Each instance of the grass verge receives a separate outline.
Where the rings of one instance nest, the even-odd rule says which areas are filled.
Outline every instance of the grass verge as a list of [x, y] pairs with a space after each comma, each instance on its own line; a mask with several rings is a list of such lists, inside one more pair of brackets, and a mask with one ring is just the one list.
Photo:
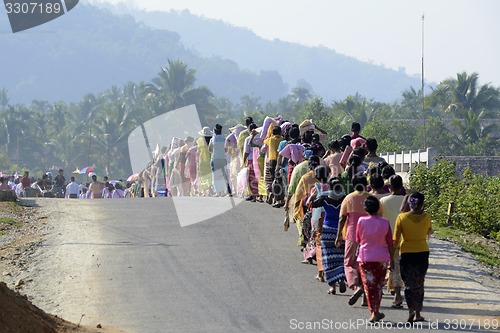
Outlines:
[[474, 255], [478, 260], [484, 264], [498, 268], [500, 267], [500, 245], [497, 241], [485, 238], [481, 236], [468, 233], [451, 227], [441, 223], [433, 223], [434, 235], [435, 237], [448, 240], [458, 244], [463, 250]]
[[0, 224], [5, 225], [16, 227], [21, 226], [22, 224], [14, 219], [6, 217], [0, 217]]

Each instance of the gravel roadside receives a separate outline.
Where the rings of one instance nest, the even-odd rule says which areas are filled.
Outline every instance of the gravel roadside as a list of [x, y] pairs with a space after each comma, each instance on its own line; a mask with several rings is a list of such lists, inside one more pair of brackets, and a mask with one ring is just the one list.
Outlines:
[[0, 289], [0, 326], [8, 329], [2, 333], [18, 332], [29, 333], [33, 332], [68, 333], [116, 333], [124, 331], [111, 327], [106, 327], [97, 322], [92, 325], [83, 326], [76, 320], [72, 323], [64, 320], [57, 316], [57, 309], [60, 305], [52, 301], [53, 295], [63, 293], [71, 294], [71, 291], [66, 291], [61, 288], [61, 276], [65, 273], [60, 265], [52, 266], [55, 261], [63, 265], [68, 262], [75, 263], [75, 258], [69, 258], [57, 260], [47, 260], [44, 256], [47, 252], [43, 250], [44, 242], [58, 234], [59, 227], [81, 227], [76, 224], [68, 224], [64, 222], [76, 222], [81, 217], [75, 212], [68, 211], [65, 200], [43, 198], [35, 200], [21, 199], [22, 207], [10, 203], [0, 202], [0, 217], [8, 217], [10, 221], [17, 223], [2, 225], [0, 237], [0, 272], [1, 276]]

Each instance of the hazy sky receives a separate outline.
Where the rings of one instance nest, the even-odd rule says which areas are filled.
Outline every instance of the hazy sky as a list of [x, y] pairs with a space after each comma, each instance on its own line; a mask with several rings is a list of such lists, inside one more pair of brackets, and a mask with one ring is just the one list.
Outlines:
[[313, 46], [321, 45], [335, 50], [336, 52], [395, 69], [404, 68], [407, 74], [420, 76], [422, 53], [422, 14], [425, 14], [424, 27], [424, 57], [426, 81], [438, 82], [449, 77], [456, 77], [456, 73], [464, 71], [479, 73], [480, 84], [489, 83], [500, 88], [500, 44], [497, 39], [500, 28], [500, 0], [350, 0], [346, 1], [330, 0], [251, 0], [245, 1], [227, 0], [83, 0], [81, 2], [92, 2], [101, 1], [113, 3], [125, 2], [140, 8], [151, 10], [181, 10], [188, 9], [191, 13], [210, 18], [220, 19], [234, 25], [248, 28], [265, 39], [277, 39]]

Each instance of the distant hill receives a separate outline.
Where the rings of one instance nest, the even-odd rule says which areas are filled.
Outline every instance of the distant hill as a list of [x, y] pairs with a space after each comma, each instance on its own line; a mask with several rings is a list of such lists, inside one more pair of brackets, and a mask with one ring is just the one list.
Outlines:
[[49, 23], [22, 33], [11, 34], [6, 15], [0, 15], [0, 35], [1, 55], [0, 90], [6, 88], [11, 96], [11, 103], [23, 102], [28, 103], [35, 99], [54, 101], [79, 102], [86, 93], [100, 93], [114, 85], [120, 86], [130, 81], [137, 82], [143, 81], [150, 82], [160, 71], [160, 67], [167, 65], [167, 60], [183, 59], [190, 68], [196, 69], [197, 85], [206, 85], [217, 95], [237, 100], [245, 94], [260, 96], [265, 100], [277, 99], [287, 94], [289, 88], [276, 71], [264, 71], [260, 72], [242, 71], [235, 62], [217, 57], [203, 57], [183, 46], [177, 33], [164, 30], [153, 29], [137, 22], [130, 16], [112, 14], [110, 11], [86, 5], [80, 5], [69, 13]]
[[198, 51], [200, 55], [208, 57], [216, 55], [235, 61], [240, 67], [253, 71], [270, 70], [277, 70], [283, 77], [286, 83], [291, 87], [297, 87], [301, 82], [310, 84], [315, 92], [324, 97], [328, 102], [332, 99], [342, 99], [357, 92], [366, 97], [385, 102], [391, 102], [401, 98], [401, 92], [412, 86], [416, 88], [420, 87], [420, 78], [407, 76], [403, 71], [397, 71], [381, 66], [360, 61], [354, 58], [336, 53], [334, 50], [323, 47], [308, 47], [297, 44], [276, 40], [271, 41], [261, 38], [248, 29], [234, 26], [220, 20], [209, 19], [192, 14], [187, 10], [182, 11], [156, 12], [143, 11], [120, 6], [107, 6], [115, 13], [128, 13], [137, 19], [154, 28], [170, 30], [179, 33], [182, 42], [187, 46]]
[[119, 15], [119, 10], [100, 8], [81, 4], [72, 11], [56, 20], [22, 33], [11, 34], [6, 15], [0, 15], [0, 58], [2, 62], [0, 74], [0, 90], [5, 88], [9, 91], [12, 103], [28, 103], [35, 99], [52, 101], [79, 102], [86, 93], [100, 93], [114, 85], [120, 86], [130, 81], [137, 82], [143, 81], [150, 82], [167, 63], [167, 59], [182, 59], [192, 68], [196, 70], [197, 85], [205, 85], [218, 96], [228, 97], [236, 103], [242, 95], [256, 95], [264, 101], [280, 99], [296, 86], [310, 86], [315, 93], [324, 97], [327, 102], [358, 92], [368, 98], [391, 102], [399, 98], [402, 92], [411, 86], [419, 87], [419, 80], [393, 70], [359, 61], [353, 58], [341, 55], [332, 50], [318, 47], [313, 48], [285, 42], [263, 40], [247, 29], [237, 28], [221, 21], [207, 19], [193, 15], [188, 12], [132, 12], [128, 15]]

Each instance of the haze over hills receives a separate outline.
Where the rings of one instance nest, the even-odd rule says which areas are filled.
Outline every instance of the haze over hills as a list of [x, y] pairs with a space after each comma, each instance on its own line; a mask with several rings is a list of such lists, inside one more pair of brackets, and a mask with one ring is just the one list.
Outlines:
[[290, 87], [305, 85], [310, 85], [315, 93], [323, 97], [327, 100], [336, 99], [342, 99], [357, 92], [368, 98], [373, 98], [380, 101], [391, 102], [400, 98], [401, 92], [412, 86], [416, 88], [420, 87], [420, 77], [411, 77], [404, 73], [403, 69], [397, 71], [381, 66], [360, 61], [352, 57], [339, 54], [334, 50], [323, 47], [309, 47], [276, 39], [272, 41], [261, 38], [248, 29], [234, 26], [220, 20], [209, 19], [192, 14], [188, 10], [163, 12], [138, 10], [122, 5], [103, 5], [117, 13], [128, 13], [151, 27], [178, 32], [181, 37], [181, 41], [187, 46], [196, 50], [203, 56], [212, 56], [216, 55], [233, 60], [243, 68], [254, 71], [267, 70], [277, 70]]
[[196, 71], [197, 85], [206, 85], [215, 95], [229, 98], [236, 103], [242, 95], [251, 95], [261, 97], [262, 101], [277, 100], [299, 85], [307, 88], [327, 101], [344, 98], [357, 92], [368, 98], [390, 102], [400, 98], [402, 92], [411, 86], [419, 88], [419, 78], [408, 77], [405, 73], [362, 62], [321, 47], [307, 47], [277, 40], [271, 41], [262, 39], [247, 29], [235, 27], [221, 21], [207, 19], [184, 12], [156, 12], [130, 11], [124, 7], [107, 9], [82, 4], [69, 13], [58, 19], [24, 33], [11, 34], [6, 15], [0, 15], [0, 43], [2, 47], [2, 71], [0, 75], [0, 89], [7, 89], [13, 103], [23, 102], [28, 103], [35, 99], [52, 101], [79, 102], [86, 93], [100, 93], [114, 85], [120, 86], [130, 81], [139, 82], [150, 82], [167, 63], [167, 59], [181, 59]]

